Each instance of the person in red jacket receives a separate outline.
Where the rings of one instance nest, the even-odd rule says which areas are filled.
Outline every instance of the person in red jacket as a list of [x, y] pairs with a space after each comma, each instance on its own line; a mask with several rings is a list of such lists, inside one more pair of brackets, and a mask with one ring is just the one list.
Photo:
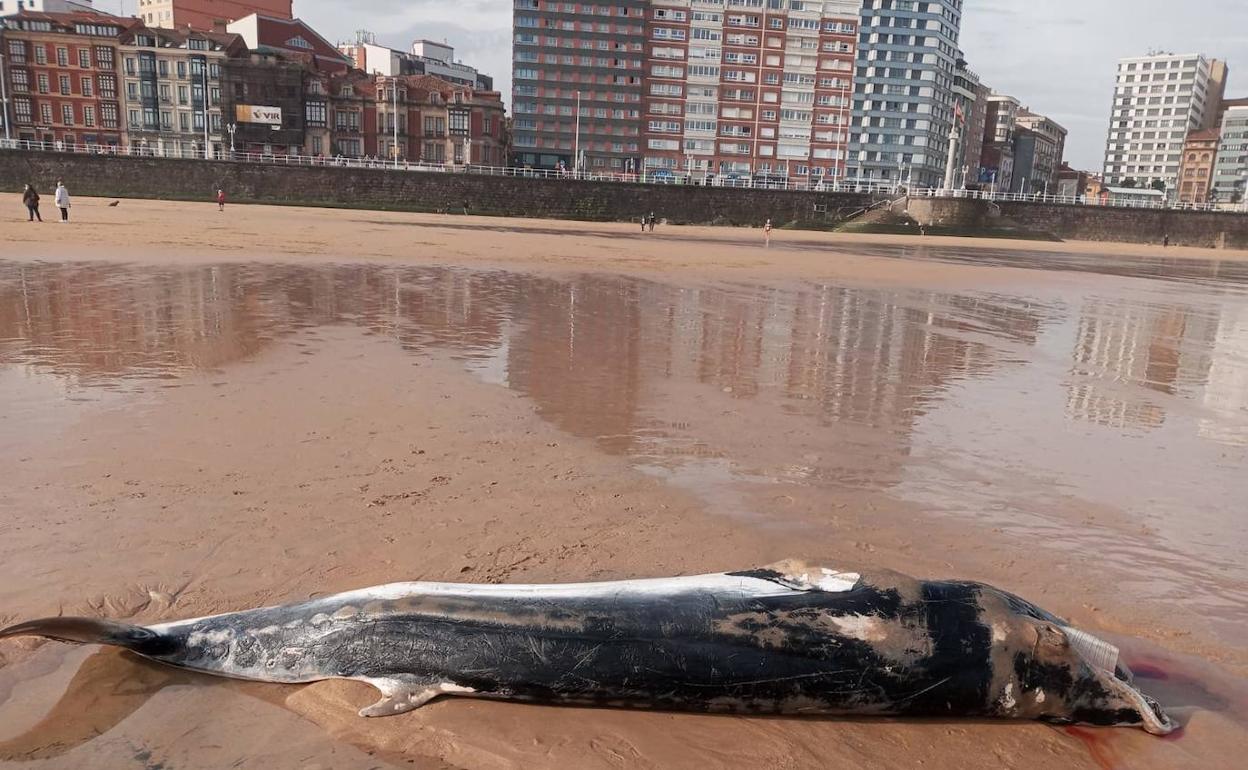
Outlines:
[[219, 211], [223, 212], [226, 198], [223, 189], [218, 189], [216, 198], [219, 207]]

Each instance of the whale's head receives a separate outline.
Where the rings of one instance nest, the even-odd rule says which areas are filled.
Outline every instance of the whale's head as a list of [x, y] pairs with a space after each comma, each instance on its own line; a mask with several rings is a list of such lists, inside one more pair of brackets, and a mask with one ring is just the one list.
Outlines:
[[1166, 735], [1178, 727], [1159, 704], [1135, 686], [1131, 671], [1121, 660], [1117, 646], [1070, 625], [1050, 613], [1012, 595], [989, 588], [989, 596], [981, 595], [993, 636], [992, 710], [1000, 716], [1032, 718], [1059, 724], [1082, 724], [1104, 726], [1136, 726], [1156, 735]]

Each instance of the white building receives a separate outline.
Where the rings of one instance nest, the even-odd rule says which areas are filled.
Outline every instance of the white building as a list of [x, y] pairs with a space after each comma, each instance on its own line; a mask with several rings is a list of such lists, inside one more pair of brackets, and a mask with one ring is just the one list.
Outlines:
[[1105, 184], [1116, 186], [1131, 178], [1139, 187], [1146, 187], [1159, 180], [1172, 192], [1177, 186], [1185, 139], [1189, 131], [1214, 127], [1227, 76], [1225, 63], [1196, 54], [1157, 53], [1148, 56], [1123, 59], [1119, 62], [1104, 164]]
[[493, 78], [482, 74], [475, 68], [455, 60], [453, 47], [447, 44], [426, 40], [416, 40], [408, 53], [377, 44], [374, 36], [370, 33], [362, 33], [354, 43], [340, 43], [338, 49], [354, 62], [355, 66], [370, 74], [386, 76], [425, 74], [437, 77], [452, 83], [467, 85], [477, 90], [493, 91]]
[[1223, 115], [1217, 155], [1213, 172], [1212, 200], [1219, 203], [1245, 203], [1248, 199], [1248, 105], [1229, 108]]
[[93, 11], [92, 0], [0, 0], [0, 17], [11, 16], [23, 12], [40, 12], [57, 13], [81, 11]]

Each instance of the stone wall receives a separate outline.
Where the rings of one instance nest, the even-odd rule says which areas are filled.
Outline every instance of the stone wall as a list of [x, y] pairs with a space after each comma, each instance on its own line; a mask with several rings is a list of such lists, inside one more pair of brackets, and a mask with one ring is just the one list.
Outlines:
[[1210, 212], [1019, 202], [990, 203], [976, 200], [914, 198], [909, 201], [907, 212], [924, 227], [977, 228], [999, 234], [1013, 230], [1028, 233], [1047, 233], [1064, 240], [1076, 240], [1160, 244], [1168, 236], [1172, 245], [1218, 248], [1248, 249], [1248, 215], [1237, 212]]
[[17, 192], [28, 180], [46, 195], [62, 177], [73, 195], [212, 201], [218, 188], [224, 189], [230, 201], [314, 205], [373, 209], [464, 213], [524, 217], [611, 221], [630, 221], [650, 212], [673, 223], [759, 226], [769, 217], [775, 225], [830, 226], [870, 204], [867, 195], [739, 189], [680, 185], [649, 185], [451, 173], [290, 166], [207, 161], [0, 151], [0, 190]]

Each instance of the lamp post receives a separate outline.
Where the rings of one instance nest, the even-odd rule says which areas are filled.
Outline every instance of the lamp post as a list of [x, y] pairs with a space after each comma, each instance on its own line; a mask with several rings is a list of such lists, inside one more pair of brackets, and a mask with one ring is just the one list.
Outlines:
[[581, 123], [581, 91], [577, 89], [576, 96], [575, 135], [574, 144], [574, 177], [579, 179], [581, 160], [580, 153]]
[[397, 171], [398, 165], [398, 123], [397, 100], [397, 78], [391, 77], [392, 103], [392, 123], [393, 133], [392, 146], [393, 166]]
[[208, 80], [208, 60], [205, 56], [202, 63], [202, 69], [201, 73], [203, 86], [203, 120], [204, 142], [204, 159], [211, 159], [211, 144], [209, 138], [209, 128], [210, 118], [209, 114], [210, 98], [210, 94]]
[[237, 123], [231, 123], [226, 126], [230, 139], [230, 146], [231, 160], [233, 160], [235, 152], [235, 133], [237, 129]]
[[6, 144], [11, 141], [11, 133], [9, 115], [6, 78], [5, 77], [6, 69], [4, 65], [4, 55], [0, 53], [0, 116], [2, 116], [4, 125], [4, 136]]

